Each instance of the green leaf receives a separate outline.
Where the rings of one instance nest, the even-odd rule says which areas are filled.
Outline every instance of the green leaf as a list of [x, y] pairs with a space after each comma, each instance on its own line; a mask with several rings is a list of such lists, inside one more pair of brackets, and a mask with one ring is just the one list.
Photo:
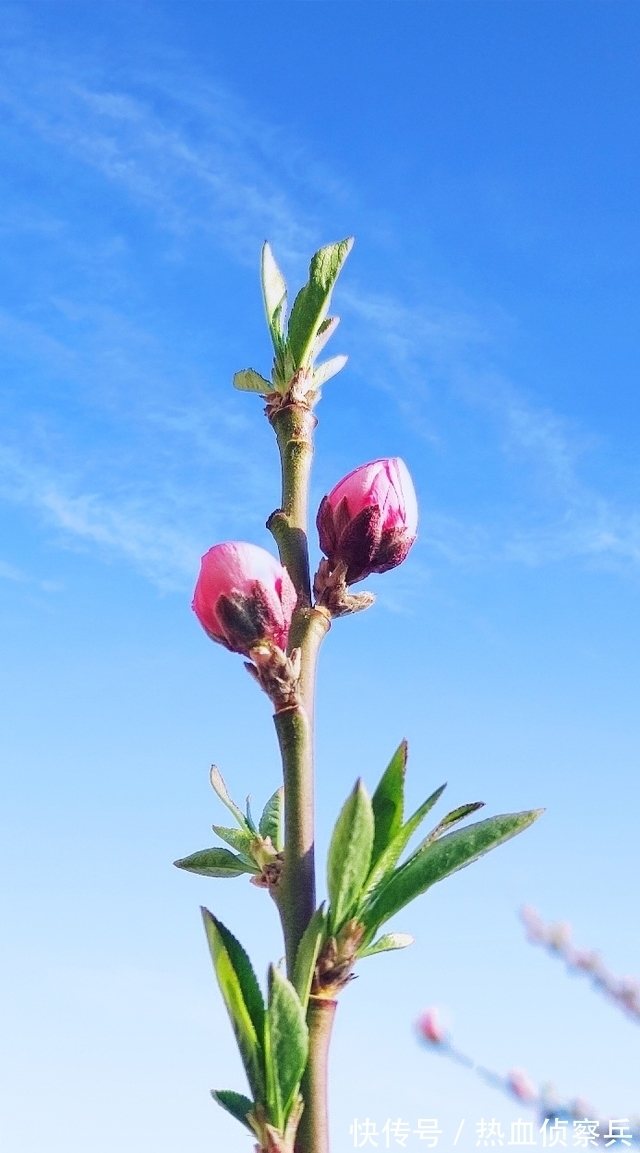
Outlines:
[[309, 271], [309, 281], [298, 293], [292, 309], [288, 327], [288, 344], [297, 367], [303, 367], [307, 364], [321, 325], [326, 316], [330, 302], [332, 290], [338, 275], [353, 245], [353, 237], [343, 241], [329, 245], [319, 250], [312, 258]]
[[236, 1037], [248, 1080], [256, 1101], [260, 1103], [264, 1098], [264, 1071], [265, 1005], [250, 960], [241, 945], [225, 926], [203, 907], [202, 913], [209, 946], [218, 981]]
[[308, 1032], [304, 1011], [293, 985], [275, 966], [271, 965], [269, 972], [269, 1000], [267, 1014], [269, 1041], [269, 1059], [271, 1068], [277, 1120], [275, 1124], [278, 1129], [283, 1130], [292, 1106], [297, 1099], [299, 1086], [306, 1065], [308, 1053]]
[[255, 835], [259, 832], [252, 817], [250, 805], [250, 796], [247, 796], [246, 801], [246, 823], [251, 833]]
[[374, 819], [371, 800], [362, 781], [358, 780], [339, 816], [334, 829], [328, 855], [328, 888], [330, 899], [330, 911], [331, 931], [335, 933], [347, 919], [356, 905], [370, 868], [374, 831]]
[[220, 1105], [236, 1119], [248, 1128], [251, 1133], [255, 1135], [247, 1119], [247, 1114], [254, 1109], [254, 1102], [242, 1094], [228, 1090], [212, 1090], [211, 1094], [214, 1099]]
[[276, 352], [280, 349], [283, 337], [284, 314], [286, 306], [287, 288], [284, 278], [276, 262], [269, 244], [265, 242], [262, 249], [261, 276], [263, 295], [268, 325], [273, 339]]
[[332, 377], [344, 368], [348, 360], [347, 355], [337, 355], [314, 368], [313, 377], [313, 383], [315, 388], [320, 388]]
[[400, 829], [396, 835], [374, 864], [363, 891], [363, 896], [368, 897], [383, 881], [386, 876], [390, 874], [412, 836], [428, 813], [436, 804], [446, 787], [445, 783], [435, 791]]
[[314, 361], [320, 353], [336, 330], [340, 322], [340, 317], [327, 317], [321, 324], [314, 342], [312, 352], [312, 361]]
[[316, 910], [301, 939], [296, 956], [293, 977], [293, 983], [301, 1003], [306, 1010], [309, 998], [315, 968], [319, 953], [325, 937], [327, 916], [324, 903]]
[[488, 851], [519, 833], [535, 821], [543, 810], [535, 810], [526, 812], [496, 816], [449, 834], [418, 852], [388, 878], [374, 894], [369, 904], [359, 915], [369, 931], [373, 931], [416, 897], [439, 881], [474, 861]]
[[282, 848], [282, 813], [284, 793], [284, 789], [281, 785], [273, 794], [265, 806], [259, 822], [259, 833], [264, 838], [269, 837], [273, 845], [279, 852]]
[[237, 390], [246, 391], [262, 394], [274, 392], [272, 383], [252, 369], [245, 369], [235, 373], [233, 377], [233, 385]]
[[447, 830], [484, 806], [485, 802], [476, 802], [463, 805], [447, 814], [433, 830], [428, 835], [418, 847], [416, 852], [420, 852], [430, 844], [441, 836]]
[[259, 871], [251, 855], [251, 848], [254, 838], [251, 834], [242, 830], [214, 825], [212, 826], [213, 831], [224, 841], [237, 851], [240, 857], [252, 871], [254, 870]]
[[372, 797], [372, 804], [375, 822], [375, 830], [372, 860], [374, 864], [402, 828], [404, 805], [404, 783], [406, 768], [408, 746], [406, 741], [402, 741], [392, 758], [379, 783]]
[[414, 942], [415, 938], [409, 934], [403, 933], [390, 933], [381, 937], [371, 945], [359, 951], [357, 955], [359, 959], [387, 951], [402, 949], [410, 945]]
[[246, 831], [250, 831], [244, 816], [238, 806], [232, 800], [229, 795], [224, 781], [219, 771], [215, 765], [212, 765], [210, 771], [210, 780], [212, 787], [221, 801], [234, 816], [239, 824], [240, 828]]
[[228, 878], [235, 877], [248, 873], [259, 873], [258, 867], [252, 867], [239, 857], [225, 849], [217, 847], [211, 847], [194, 853], [182, 859], [177, 860], [173, 863], [177, 867], [190, 872], [209, 877]]

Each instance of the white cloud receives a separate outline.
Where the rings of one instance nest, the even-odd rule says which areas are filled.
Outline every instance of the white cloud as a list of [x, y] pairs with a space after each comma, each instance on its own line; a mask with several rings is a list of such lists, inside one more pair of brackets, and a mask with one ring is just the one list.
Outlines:
[[38, 511], [47, 523], [59, 531], [62, 540], [68, 543], [82, 542], [124, 557], [162, 588], [185, 588], [191, 581], [198, 569], [199, 549], [194, 541], [171, 525], [159, 523], [156, 509], [145, 507], [142, 501], [124, 497], [111, 502], [98, 494], [72, 492], [73, 480], [68, 480], [66, 491], [64, 478], [35, 467], [18, 456], [15, 451], [0, 448], [0, 495], [10, 502], [27, 504]]
[[[428, 415], [436, 381], [460, 402], [492, 419], [497, 450], [504, 454], [516, 474], [519, 488], [528, 487], [529, 524], [510, 524], [502, 501], [494, 523], [470, 523], [443, 511], [428, 511], [421, 521], [420, 540], [428, 550], [458, 566], [505, 561], [535, 565], [577, 557], [612, 568], [640, 564], [640, 511], [622, 507], [582, 479], [581, 465], [599, 445], [598, 439], [551, 409], [537, 406], [491, 365], [498, 332], [510, 324], [498, 309], [487, 308], [475, 315], [470, 307], [450, 311], [424, 306], [405, 306], [397, 299], [353, 291], [345, 294], [348, 307], [368, 321], [367, 336], [371, 361], [377, 360], [378, 370], [367, 375], [385, 389], [385, 378], [402, 379], [400, 403], [413, 428], [428, 440], [438, 441], [434, 419]], [[386, 390], [397, 396], [397, 386]]]
[[237, 258], [255, 266], [257, 246], [268, 233], [286, 259], [302, 261], [314, 243], [314, 224], [298, 209], [295, 187], [289, 192], [284, 184], [312, 186], [315, 196], [326, 197], [328, 184], [335, 194], [339, 183], [311, 162], [288, 136], [256, 117], [228, 92], [189, 74], [186, 61], [175, 75], [170, 62], [150, 73], [142, 63], [136, 78], [137, 95], [132, 95], [96, 65], [69, 66], [43, 52], [25, 68], [21, 52], [5, 54], [5, 82], [0, 88], [0, 105], [42, 139], [101, 172], [106, 179], [123, 189], [132, 200], [156, 212], [163, 226], [179, 236], [200, 231], [215, 236], [216, 243]]

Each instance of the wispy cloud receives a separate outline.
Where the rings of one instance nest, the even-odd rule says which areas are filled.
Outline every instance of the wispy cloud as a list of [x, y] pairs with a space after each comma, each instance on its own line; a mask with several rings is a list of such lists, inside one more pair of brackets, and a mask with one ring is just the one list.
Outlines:
[[449, 311], [428, 306], [407, 306], [395, 298], [348, 292], [347, 306], [367, 320], [369, 356], [377, 368], [369, 369], [367, 377], [395, 396], [413, 426], [426, 440], [437, 441], [439, 437], [432, 409], [434, 391], [444, 385], [449, 395], [491, 420], [496, 447], [512, 470], [521, 494], [526, 487], [529, 516], [524, 518], [521, 499], [516, 515], [520, 523], [509, 523], [508, 501], [501, 501], [496, 519], [477, 524], [443, 511], [428, 511], [421, 524], [421, 539], [426, 548], [457, 566], [505, 561], [536, 565], [578, 556], [610, 568], [636, 566], [640, 561], [640, 510], [625, 507], [584, 480], [590, 454], [597, 452], [600, 438], [549, 408], [538, 406], [493, 364], [501, 330], [509, 329], [510, 321], [499, 309], [487, 308], [474, 312], [471, 306]]
[[[5, 499], [31, 506], [58, 534], [58, 539], [124, 557], [163, 587], [182, 586], [192, 579], [201, 550], [236, 522], [253, 538], [264, 533], [264, 498], [277, 474], [252, 448], [259, 433], [228, 393], [211, 386], [218, 373], [213, 363], [204, 372], [198, 354], [171, 344], [171, 336], [133, 303], [142, 290], [128, 259], [127, 226], [88, 237], [63, 200], [43, 210], [38, 203], [4, 207], [0, 226], [7, 236], [41, 237], [48, 246], [33, 264], [34, 288], [25, 306], [0, 311], [0, 337], [5, 363], [12, 363], [0, 451], [0, 490]], [[141, 60], [134, 76], [114, 78], [97, 59], [58, 57], [31, 35], [5, 46], [0, 102], [17, 137], [38, 142], [79, 175], [83, 166], [141, 211], [142, 218], [154, 220], [172, 244], [195, 240], [255, 267], [257, 246], [268, 233], [285, 259], [302, 266], [315, 242], [313, 213], [299, 211], [300, 190], [340, 195], [337, 184], [272, 125], [263, 122], [231, 94], [197, 76], [170, 52], [154, 54], [153, 68]], [[50, 268], [39, 269], [49, 252]]]
[[[10, 237], [16, 227], [49, 245], [56, 269], [70, 262], [78, 277], [62, 284], [42, 274], [34, 303], [0, 312], [0, 342], [17, 367], [15, 408], [8, 401], [0, 463], [0, 489], [4, 498], [30, 505], [69, 543], [74, 541], [127, 559], [163, 587], [181, 587], [192, 576], [200, 549], [230, 523], [248, 523], [254, 536], [263, 531], [264, 493], [273, 476], [256, 451], [252, 419], [212, 387], [196, 354], [172, 347], [157, 318], [145, 315], [144, 305], [121, 306], [114, 299], [135, 301], [141, 287], [129, 259], [127, 229], [113, 228], [94, 238], [82, 235], [63, 202], [44, 210], [37, 203], [5, 208], [0, 225]], [[268, 123], [232, 94], [204, 79], [169, 51], [140, 62], [135, 74], [112, 75], [97, 59], [57, 59], [47, 47], [21, 46], [19, 37], [6, 50], [0, 96], [9, 123], [63, 159], [97, 175], [108, 199], [113, 189], [145, 219], [152, 219], [170, 244], [196, 241], [224, 253], [227, 262], [255, 265], [257, 245], [268, 233], [285, 262], [301, 271], [328, 218], [355, 198], [349, 188], [279, 127]], [[490, 441], [491, 468], [506, 470], [519, 499], [505, 489], [493, 510], [472, 513], [442, 504], [424, 513], [421, 525], [422, 555], [433, 562], [459, 566], [495, 563], [543, 564], [574, 556], [599, 564], [637, 566], [640, 560], [640, 517], [586, 479], [597, 442], [586, 431], [536, 402], [496, 367], [500, 346], [515, 324], [496, 303], [455, 299], [445, 307], [433, 303], [423, 286], [412, 292], [375, 293], [352, 279], [340, 288], [340, 304], [352, 323], [358, 361], [370, 384], [384, 391], [416, 435], [435, 448], [455, 434], [460, 412], [475, 438]]]
[[62, 477], [36, 469], [6, 450], [0, 453], [0, 495], [14, 503], [25, 503], [38, 510], [49, 524], [57, 529], [62, 539], [75, 547], [82, 542], [125, 557], [163, 588], [184, 588], [186, 578], [191, 579], [197, 570], [198, 548], [195, 542], [168, 525], [158, 523], [157, 511], [144, 506], [142, 501], [120, 500], [110, 503], [98, 495], [65, 491]]
[[339, 184], [279, 128], [260, 119], [231, 93], [191, 72], [187, 81], [188, 63], [166, 54], [162, 64], [151, 69], [142, 60], [134, 78], [117, 79], [96, 62], [55, 60], [46, 50], [22, 52], [15, 44], [5, 59], [5, 81], [0, 86], [0, 103], [11, 117], [41, 139], [95, 169], [137, 203], [156, 213], [163, 227], [179, 236], [201, 232], [210, 236], [236, 259], [255, 265], [256, 246], [268, 232], [286, 258], [301, 259], [314, 242], [314, 216], [299, 209], [300, 190], [322, 197], [340, 192]]
[[608, 568], [635, 567], [640, 560], [640, 510], [625, 505], [619, 499], [604, 494], [587, 480], [590, 460], [600, 446], [599, 438], [547, 407], [539, 407], [509, 383], [494, 373], [490, 389], [481, 392], [481, 404], [494, 414], [502, 434], [502, 448], [507, 458], [527, 480], [536, 500], [530, 524], [513, 526], [503, 541], [502, 554], [507, 560], [537, 565], [574, 557]]
[[0, 579], [21, 583], [28, 579], [24, 573], [13, 565], [0, 560]]
[[59, 592], [62, 586], [59, 581], [43, 580], [38, 577], [26, 572], [10, 563], [0, 560], [0, 580], [9, 582], [14, 584], [35, 586], [41, 590], [47, 592]]

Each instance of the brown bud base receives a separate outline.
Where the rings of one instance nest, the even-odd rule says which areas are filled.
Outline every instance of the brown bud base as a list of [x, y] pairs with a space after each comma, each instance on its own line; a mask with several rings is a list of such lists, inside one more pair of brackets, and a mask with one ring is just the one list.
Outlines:
[[344, 561], [338, 561], [332, 569], [328, 560], [322, 558], [318, 571], [315, 575], [313, 589], [316, 600], [317, 606], [323, 608], [334, 618], [354, 613], [369, 608], [375, 601], [375, 595], [367, 592], [355, 594], [350, 593], [346, 580], [347, 566]]
[[252, 663], [245, 662], [245, 668], [257, 682], [273, 703], [276, 713], [288, 708], [297, 707], [300, 703], [298, 688], [300, 669], [300, 649], [294, 650], [290, 656], [268, 639], [263, 639], [248, 652]]
[[271, 422], [281, 409], [290, 405], [295, 405], [310, 410], [319, 398], [319, 394], [314, 385], [312, 368], [299, 368], [292, 377], [284, 392], [276, 391], [265, 396], [266, 404], [264, 413]]
[[353, 918], [344, 924], [336, 936], [329, 937], [322, 949], [317, 962], [311, 989], [312, 995], [321, 998], [332, 999], [354, 978], [353, 969], [356, 959], [356, 955], [364, 933], [364, 926]]
[[251, 883], [259, 887], [267, 889], [274, 895], [281, 878], [284, 866], [284, 852], [274, 852], [274, 856], [269, 860], [261, 864], [261, 874], [251, 877]]

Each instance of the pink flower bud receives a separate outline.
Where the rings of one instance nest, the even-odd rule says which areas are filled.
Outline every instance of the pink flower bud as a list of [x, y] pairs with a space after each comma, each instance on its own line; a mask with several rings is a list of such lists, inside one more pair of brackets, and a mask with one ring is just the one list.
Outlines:
[[360, 466], [343, 478], [321, 502], [317, 516], [320, 545], [333, 569], [340, 560], [347, 565], [346, 584], [353, 584], [373, 573], [382, 573], [400, 564], [405, 558], [416, 537], [418, 514], [416, 495], [410, 475], [403, 461], [398, 458], [386, 458]]
[[523, 1069], [513, 1069], [508, 1076], [508, 1088], [515, 1097], [524, 1102], [533, 1102], [538, 1100], [538, 1091], [536, 1087]]
[[192, 606], [201, 624], [210, 637], [232, 651], [247, 655], [260, 641], [268, 640], [285, 651], [292, 614], [296, 605], [296, 592], [287, 570], [267, 551], [252, 544], [241, 542], [226, 542], [212, 547], [203, 557]]
[[441, 1044], [445, 1040], [446, 1034], [438, 1020], [438, 1014], [436, 1009], [429, 1009], [420, 1016], [417, 1022], [417, 1029], [423, 1039], [433, 1044]]

